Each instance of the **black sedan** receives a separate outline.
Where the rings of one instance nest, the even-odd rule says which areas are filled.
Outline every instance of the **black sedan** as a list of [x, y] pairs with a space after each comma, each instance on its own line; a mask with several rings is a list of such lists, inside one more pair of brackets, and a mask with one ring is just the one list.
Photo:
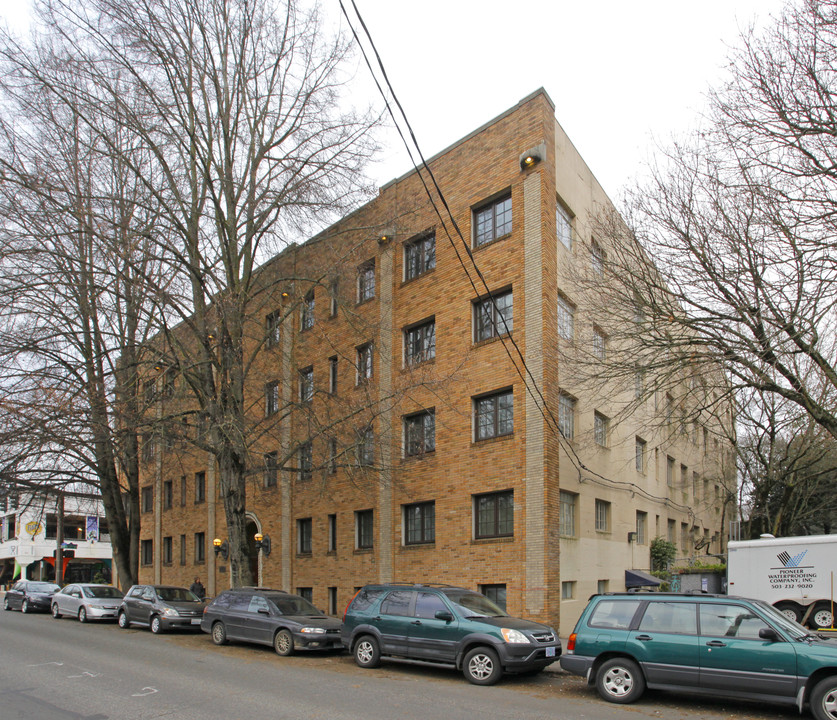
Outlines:
[[272, 646], [279, 655], [286, 656], [300, 649], [338, 649], [342, 647], [340, 639], [341, 621], [324, 614], [303, 597], [278, 590], [247, 588], [225, 590], [208, 605], [204, 611], [201, 629], [211, 635], [213, 642], [219, 645], [231, 640], [244, 641]]
[[49, 611], [54, 593], [60, 590], [59, 586], [53, 583], [38, 581], [20, 580], [11, 589], [6, 592], [4, 603], [4, 610], [20, 609], [24, 613], [35, 611]]

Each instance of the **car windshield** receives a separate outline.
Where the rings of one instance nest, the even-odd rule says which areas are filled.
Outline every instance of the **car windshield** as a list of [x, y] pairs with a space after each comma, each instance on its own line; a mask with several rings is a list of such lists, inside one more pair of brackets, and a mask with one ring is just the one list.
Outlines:
[[789, 618], [771, 605], [761, 600], [753, 600], [754, 604], [767, 615], [771, 623], [778, 626], [795, 640], [798, 640], [809, 636], [809, 632], [805, 628]]
[[83, 593], [86, 597], [95, 598], [123, 598], [123, 593], [115, 587], [111, 586], [93, 586], [82, 588]]
[[168, 602], [200, 602], [200, 599], [192, 592], [184, 588], [168, 587], [156, 588], [157, 594], [161, 600]]
[[506, 616], [506, 613], [486, 597], [478, 593], [466, 591], [455, 591], [445, 590], [444, 593], [453, 603], [457, 612], [464, 617], [484, 616], [491, 617], [495, 617]]
[[41, 582], [33, 582], [29, 584], [27, 589], [32, 592], [41, 593], [53, 593], [59, 590], [61, 588], [58, 585], [49, 583]]
[[308, 601], [304, 598], [300, 596], [288, 595], [272, 595], [267, 597], [276, 607], [281, 615], [321, 615], [322, 613]]

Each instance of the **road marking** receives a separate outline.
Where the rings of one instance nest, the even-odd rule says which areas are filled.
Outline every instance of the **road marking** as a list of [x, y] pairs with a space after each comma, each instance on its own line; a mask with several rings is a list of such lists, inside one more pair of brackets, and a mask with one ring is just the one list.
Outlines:
[[83, 673], [79, 675], [75, 675], [67, 676], [69, 678], [81, 678], [86, 676], [91, 677], [97, 677], [101, 676], [101, 673], [92, 673], [88, 671], [84, 671]]
[[63, 666], [63, 662], [58, 662], [52, 661], [54, 662], [49, 662], [38, 664], [32, 664], [26, 666], [28, 667], [38, 667], [50, 665]]
[[144, 687], [141, 693], [132, 694], [132, 697], [140, 697], [149, 695], [157, 693], [158, 691], [157, 689], [150, 687]]

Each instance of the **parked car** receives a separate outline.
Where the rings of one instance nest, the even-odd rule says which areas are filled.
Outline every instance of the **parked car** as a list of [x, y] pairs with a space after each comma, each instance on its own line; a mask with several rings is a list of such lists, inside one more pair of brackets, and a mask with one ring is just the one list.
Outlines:
[[26, 580], [19, 580], [11, 589], [7, 590], [4, 600], [4, 610], [20, 609], [24, 613], [35, 611], [49, 611], [52, 597], [61, 588], [56, 584], [47, 582]]
[[116, 620], [118, 610], [124, 595], [118, 588], [110, 585], [86, 583], [69, 584], [52, 596], [51, 608], [53, 617], [57, 619], [65, 615], [76, 617], [83, 623], [89, 620], [104, 619]]
[[278, 655], [289, 656], [296, 650], [331, 649], [342, 648], [340, 637], [341, 621], [326, 615], [301, 596], [267, 588], [242, 588], [223, 591], [204, 610], [201, 629], [210, 634], [214, 643], [220, 645], [230, 640], [250, 642], [272, 646]]
[[609, 593], [592, 597], [569, 639], [560, 665], [568, 672], [587, 677], [589, 683], [594, 683], [601, 697], [610, 702], [629, 703], [639, 699], [646, 688], [709, 694], [795, 705], [801, 709], [808, 702], [816, 720], [837, 720], [837, 642], [813, 635], [766, 602], [725, 595]]
[[204, 604], [196, 595], [186, 588], [160, 585], [134, 585], [126, 593], [118, 610], [118, 623], [121, 628], [128, 628], [133, 624], [149, 627], [156, 634], [174, 628], [186, 629], [191, 628], [197, 629], [201, 622]]
[[508, 615], [485, 596], [468, 589], [444, 585], [391, 583], [365, 586], [354, 596], [343, 617], [342, 644], [352, 652], [357, 665], [366, 668], [377, 667], [382, 656], [458, 669], [474, 684], [489, 685], [497, 683], [503, 673], [536, 673], [557, 660], [561, 653], [561, 643], [555, 631], [549, 626]]

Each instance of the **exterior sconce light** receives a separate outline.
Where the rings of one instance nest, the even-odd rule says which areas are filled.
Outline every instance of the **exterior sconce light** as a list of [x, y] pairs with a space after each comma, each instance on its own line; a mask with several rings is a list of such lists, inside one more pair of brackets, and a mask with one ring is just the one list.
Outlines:
[[271, 551], [271, 542], [269, 536], [258, 533], [254, 536], [256, 551], [261, 550], [265, 556], [269, 555]]
[[533, 166], [542, 159], [537, 154], [527, 154], [521, 161], [521, 168], [525, 170]]
[[162, 370], [163, 368], [163, 363], [160, 359], [155, 363], [154, 368], [154, 370], [158, 372]]
[[283, 291], [281, 294], [281, 296], [283, 299], [287, 299], [289, 297], [289, 293], [287, 291]]
[[629, 532], [627, 536], [628, 543], [632, 543], [636, 542], [636, 538], [637, 534], [636, 532]]
[[229, 556], [229, 546], [226, 540], [223, 541], [219, 538], [215, 538], [213, 541], [214, 550], [216, 557], [220, 555], [223, 560], [227, 560]]
[[519, 156], [519, 161], [521, 170], [527, 170], [533, 167], [540, 162], [546, 157], [546, 144], [542, 142], [537, 145], [527, 150]]

